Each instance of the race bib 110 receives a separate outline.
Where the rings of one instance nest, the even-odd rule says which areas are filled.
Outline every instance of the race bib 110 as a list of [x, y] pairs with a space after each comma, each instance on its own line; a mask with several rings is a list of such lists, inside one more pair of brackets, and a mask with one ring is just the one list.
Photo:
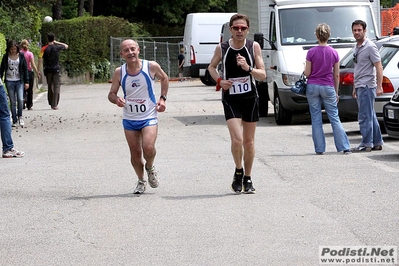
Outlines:
[[252, 90], [250, 76], [246, 76], [246, 77], [230, 78], [228, 79], [234, 82], [229, 90], [230, 95], [241, 94], [249, 92]]

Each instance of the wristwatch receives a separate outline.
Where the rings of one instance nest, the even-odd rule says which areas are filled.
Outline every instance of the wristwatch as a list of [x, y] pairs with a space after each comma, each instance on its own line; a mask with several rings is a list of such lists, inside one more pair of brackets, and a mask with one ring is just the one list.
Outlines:
[[251, 66], [249, 66], [249, 68], [248, 72], [251, 73], [253, 71], [253, 67]]
[[165, 95], [161, 95], [160, 98], [162, 98], [165, 102], [167, 100], [167, 96]]

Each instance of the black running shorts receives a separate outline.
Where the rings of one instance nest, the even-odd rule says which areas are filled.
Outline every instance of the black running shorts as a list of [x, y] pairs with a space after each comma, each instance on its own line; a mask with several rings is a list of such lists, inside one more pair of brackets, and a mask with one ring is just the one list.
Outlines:
[[259, 121], [259, 102], [258, 97], [254, 98], [250, 98], [238, 99], [234, 99], [222, 100], [225, 116], [226, 121], [232, 118], [240, 118], [246, 122], [255, 122]]

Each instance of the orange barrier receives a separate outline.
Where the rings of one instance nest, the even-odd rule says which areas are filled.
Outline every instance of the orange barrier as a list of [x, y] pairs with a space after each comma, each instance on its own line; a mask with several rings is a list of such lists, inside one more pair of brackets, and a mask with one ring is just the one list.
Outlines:
[[383, 9], [381, 12], [381, 32], [382, 36], [391, 35], [392, 35], [393, 30], [395, 27], [399, 27], [399, 3], [394, 6], [395, 7]]

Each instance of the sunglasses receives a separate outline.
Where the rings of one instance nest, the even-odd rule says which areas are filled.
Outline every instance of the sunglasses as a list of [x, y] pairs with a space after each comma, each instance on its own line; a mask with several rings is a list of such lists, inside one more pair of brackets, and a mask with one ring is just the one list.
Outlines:
[[249, 28], [246, 26], [232, 26], [231, 28], [235, 31], [240, 31], [238, 30], [245, 31]]
[[354, 63], [357, 63], [357, 53], [353, 53], [353, 59]]

